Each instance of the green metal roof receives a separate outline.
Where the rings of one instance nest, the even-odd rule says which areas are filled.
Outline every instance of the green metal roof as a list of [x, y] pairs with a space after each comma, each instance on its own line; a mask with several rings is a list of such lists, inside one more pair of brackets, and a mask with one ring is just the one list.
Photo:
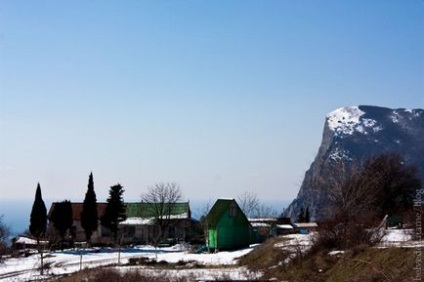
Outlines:
[[[133, 217], [150, 218], [155, 217], [156, 212], [155, 211], [161, 208], [161, 203], [145, 203], [139, 202], [137, 203], [127, 203], [126, 207], [127, 216], [128, 218]], [[187, 214], [187, 217], [190, 217], [190, 213], [189, 202], [184, 202], [182, 203], [175, 203], [171, 204], [167, 203], [163, 203], [162, 209], [166, 210], [170, 207], [171, 211], [170, 214], [175, 216], [180, 215]]]

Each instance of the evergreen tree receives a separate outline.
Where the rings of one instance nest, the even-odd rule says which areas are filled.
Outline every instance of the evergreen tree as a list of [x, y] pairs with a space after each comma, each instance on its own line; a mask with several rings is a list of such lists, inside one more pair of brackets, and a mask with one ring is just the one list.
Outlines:
[[[64, 202], [55, 203], [50, 219], [53, 224], [53, 225], [58, 231], [60, 235], [62, 242], [65, 238], [66, 234], [68, 230], [71, 230], [73, 223], [73, 217], [72, 206], [70, 201], [62, 201]], [[61, 241], [61, 245], [62, 247], [62, 243]]]
[[6, 255], [9, 249], [8, 245], [10, 232], [10, 228], [4, 223], [3, 219], [3, 215], [0, 215], [0, 266], [4, 261], [4, 257], [2, 256]]
[[43, 202], [41, 191], [40, 184], [38, 183], [36, 191], [34, 203], [33, 204], [31, 213], [30, 218], [30, 223], [29, 230], [32, 235], [36, 238], [38, 244], [39, 242], [41, 237], [45, 234], [47, 227], [47, 212], [44, 201]]
[[91, 242], [91, 237], [93, 232], [97, 230], [98, 226], [98, 219], [97, 202], [96, 195], [94, 189], [93, 175], [94, 174], [90, 173], [89, 178], [88, 187], [83, 204], [83, 207], [81, 215], [81, 225], [85, 232], [87, 242]]
[[101, 224], [112, 232], [114, 236], [115, 242], [117, 242], [118, 236], [118, 228], [119, 222], [126, 220], [126, 207], [123, 200], [123, 195], [122, 197], [124, 191], [123, 187], [119, 184], [110, 187], [109, 196], [107, 200], [107, 204], [104, 215], [101, 218]]
[[310, 216], [309, 207], [307, 207], [305, 212], [305, 216], [304, 221], [308, 223], [309, 221], [310, 223]]
[[305, 212], [303, 207], [301, 207], [298, 217], [298, 221], [299, 223], [304, 222], [305, 222]]

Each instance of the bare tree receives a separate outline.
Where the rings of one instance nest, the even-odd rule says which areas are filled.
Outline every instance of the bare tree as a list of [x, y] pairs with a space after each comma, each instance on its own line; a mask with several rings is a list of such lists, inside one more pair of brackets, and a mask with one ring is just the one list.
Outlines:
[[261, 202], [258, 198], [257, 194], [256, 194], [252, 192], [244, 192], [244, 193], [240, 195], [237, 199], [237, 201], [240, 207], [245, 214], [248, 218], [270, 217], [274, 217], [278, 216], [278, 212], [276, 211], [271, 207]]
[[320, 180], [325, 182], [327, 196], [330, 202], [330, 205], [328, 213], [332, 216], [336, 216], [343, 221], [349, 221], [357, 212], [371, 206], [375, 202], [377, 193], [375, 183], [381, 181], [381, 176], [376, 174], [373, 178], [369, 178], [363, 173], [361, 173], [360, 164], [358, 161], [346, 160], [340, 160], [337, 164], [328, 169], [328, 177]]
[[10, 229], [7, 225], [3, 223], [3, 215], [1, 215], [0, 218], [0, 263], [4, 262], [3, 261], [3, 255], [6, 253], [7, 249], [7, 241], [10, 233]]
[[279, 214], [277, 210], [276, 210], [271, 206], [268, 205], [264, 203], [260, 203], [257, 211], [258, 211], [257, 215], [254, 217], [262, 217], [267, 218], [272, 217], [270, 218], [278, 217]]
[[400, 215], [412, 209], [414, 199], [416, 195], [416, 190], [421, 188], [421, 182], [417, 175], [417, 167], [414, 165], [407, 165], [402, 157], [397, 154], [390, 153], [383, 155], [377, 156], [371, 159], [366, 164], [364, 168], [365, 175], [367, 179], [372, 178], [376, 175], [379, 175], [379, 182], [375, 182], [377, 197], [376, 205], [381, 215]]
[[149, 187], [147, 192], [141, 195], [141, 202], [149, 205], [145, 205], [147, 210], [141, 212], [146, 212], [153, 215], [155, 223], [158, 228], [158, 232], [157, 236], [155, 240], [155, 245], [162, 239], [171, 223], [172, 217], [176, 204], [182, 200], [182, 192], [178, 184], [174, 182], [163, 183], [158, 183], [153, 186]]
[[244, 192], [244, 193], [240, 195], [237, 199], [237, 201], [241, 209], [245, 214], [247, 218], [257, 217], [259, 212], [260, 204], [259, 200], [256, 193], [250, 192]]
[[389, 153], [370, 158], [362, 165], [358, 162], [348, 164], [345, 160], [340, 162], [329, 171], [328, 177], [325, 181], [326, 192], [331, 203], [331, 213], [339, 216], [347, 220], [357, 217], [358, 212], [372, 211], [381, 218], [387, 214], [392, 215], [397, 213], [401, 213], [412, 208], [414, 192], [422, 186], [416, 175], [416, 167], [405, 164], [403, 159], [400, 155]]
[[420, 180], [415, 176], [416, 170], [414, 166], [405, 165], [401, 156], [389, 153], [373, 157], [362, 164], [351, 160], [341, 160], [328, 170], [327, 179], [321, 179], [321, 187], [325, 187], [330, 204], [328, 212], [328, 223], [322, 225], [326, 229], [320, 231], [321, 242], [328, 246], [337, 247], [348, 247], [359, 243], [372, 244], [381, 239], [379, 230], [375, 229], [379, 222], [388, 215], [401, 215], [408, 210], [412, 209], [413, 201], [413, 192], [420, 187]]

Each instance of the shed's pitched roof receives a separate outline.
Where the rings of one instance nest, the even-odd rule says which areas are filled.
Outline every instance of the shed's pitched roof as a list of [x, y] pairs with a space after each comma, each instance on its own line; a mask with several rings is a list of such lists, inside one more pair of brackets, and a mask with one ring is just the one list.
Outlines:
[[[81, 215], [83, 208], [83, 203], [72, 203], [71, 201], [72, 211], [72, 219], [75, 221], [80, 221], [81, 219]], [[104, 213], [107, 205], [107, 204], [108, 203], [97, 203], [97, 211], [99, 219]], [[53, 202], [48, 213], [48, 218], [50, 219], [52, 213], [57, 203], [58, 202]]]
[[[137, 203], [127, 203], [126, 207], [127, 218], [154, 218], [157, 213], [154, 211], [160, 208], [160, 203], [145, 203], [139, 202]], [[191, 216], [190, 211], [189, 202], [182, 202], [178, 203], [172, 203], [174, 204], [165, 203], [163, 208], [166, 209], [170, 206], [170, 213], [172, 217], [183, 218], [190, 218]]]
[[241, 213], [246, 219], [246, 222], [248, 222], [247, 218], [235, 200], [236, 199], [218, 199], [210, 210], [206, 217], [208, 222], [209, 227], [215, 227], [218, 221], [223, 215], [223, 214], [227, 212], [232, 204], [236, 205], [235, 206]]

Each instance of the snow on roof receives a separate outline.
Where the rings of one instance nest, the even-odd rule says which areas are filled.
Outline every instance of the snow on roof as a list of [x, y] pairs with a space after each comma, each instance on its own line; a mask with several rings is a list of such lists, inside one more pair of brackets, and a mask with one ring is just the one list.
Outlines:
[[134, 217], [130, 217], [132, 218], [127, 218], [126, 220], [119, 223], [121, 225], [153, 225], [154, 223], [154, 218], [148, 218]]
[[[38, 242], [34, 239], [33, 239], [26, 237], [17, 237], [13, 240], [14, 242], [14, 244], [19, 244], [36, 245], [37, 243]], [[40, 241], [40, 244], [48, 244], [48, 241]]]
[[318, 227], [317, 223], [313, 222], [307, 222], [303, 223], [293, 223], [293, 225], [297, 228], [309, 228]]
[[252, 227], [270, 227], [270, 225], [266, 223], [262, 222], [253, 222], [251, 223]]
[[278, 220], [275, 218], [248, 218], [249, 222], [275, 222]]
[[[148, 218], [136, 217], [129, 217], [124, 221], [120, 222], [120, 225], [154, 225], [155, 218], [153, 217]], [[187, 213], [183, 213], [183, 214], [172, 215], [171, 214], [170, 219], [184, 219], [188, 218], [188, 217]]]
[[25, 237], [17, 237], [14, 241], [15, 244], [37, 244], [37, 241], [33, 239]]
[[289, 224], [280, 224], [276, 226], [278, 227], [276, 228], [283, 229], [293, 229], [293, 226]]

